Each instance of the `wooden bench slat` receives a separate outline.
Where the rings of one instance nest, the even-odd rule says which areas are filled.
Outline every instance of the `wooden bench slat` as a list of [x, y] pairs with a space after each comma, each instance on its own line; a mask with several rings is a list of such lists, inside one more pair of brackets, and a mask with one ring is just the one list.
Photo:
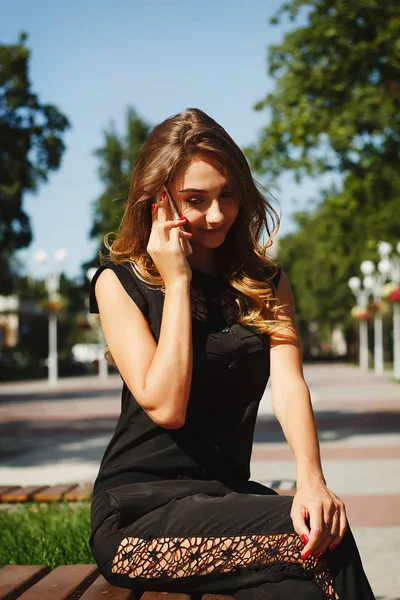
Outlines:
[[[34, 486], [24, 487], [12, 485], [0, 486], [0, 502], [24, 502], [29, 500], [42, 501], [57, 501], [61, 500], [72, 501], [86, 501], [91, 499], [93, 491], [93, 482], [89, 483], [79, 483], [61, 484], [53, 486]], [[294, 496], [296, 489], [273, 488], [279, 495]]]
[[88, 500], [91, 498], [93, 490], [93, 483], [89, 483], [87, 484], [75, 484], [73, 488], [65, 494], [64, 499], [68, 501], [83, 501]]
[[202, 600], [235, 600], [235, 597], [233, 596], [228, 595], [210, 594], [206, 594], [202, 596]]
[[5, 494], [17, 489], [21, 487], [20, 486], [12, 485], [7, 485], [5, 486], [0, 486], [0, 501], [2, 501], [2, 497], [4, 493]]
[[190, 595], [182, 593], [178, 593], [156, 592], [146, 592], [142, 594], [141, 600], [190, 600]]
[[81, 600], [98, 600], [102, 598], [106, 600], [133, 600], [137, 598], [137, 595], [131, 590], [110, 585], [101, 574], [92, 584], [79, 599]]
[[[99, 573], [95, 564], [87, 565], [66, 565], [58, 567], [52, 571], [45, 565], [8, 565], [0, 569], [0, 600], [41, 600], [47, 598], [54, 600], [97, 600], [105, 597], [109, 600], [138, 600], [138, 595], [131, 590], [110, 585]], [[144, 592], [140, 600], [191, 600], [191, 595], [182, 593], [158, 592]], [[203, 594], [200, 600], [236, 600], [233, 596], [217, 594]]]
[[40, 502], [53, 502], [62, 500], [66, 493], [76, 486], [74, 484], [61, 484], [57, 485], [51, 486], [33, 495], [33, 500]]
[[64, 565], [56, 568], [45, 577], [21, 595], [18, 600], [42, 600], [48, 598], [52, 600], [65, 600], [73, 598], [79, 598], [83, 592], [87, 589], [97, 576], [98, 572], [96, 565], [91, 564], [89, 565]]
[[45, 565], [7, 565], [0, 569], [0, 600], [14, 600], [20, 596], [23, 592], [36, 583], [50, 571], [49, 567]]
[[4, 494], [2, 494], [2, 502], [25, 502], [32, 499], [33, 495], [44, 489], [48, 487], [43, 485], [39, 486], [35, 485], [37, 486], [32, 486], [20, 487], [14, 490]]

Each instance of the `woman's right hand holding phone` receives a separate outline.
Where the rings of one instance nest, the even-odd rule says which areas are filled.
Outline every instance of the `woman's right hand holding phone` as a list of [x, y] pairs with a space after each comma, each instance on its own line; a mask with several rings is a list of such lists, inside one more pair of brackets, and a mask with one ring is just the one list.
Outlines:
[[171, 212], [165, 192], [161, 192], [158, 203], [153, 204], [152, 217], [152, 228], [147, 247], [147, 250], [164, 281], [165, 288], [180, 281], [187, 282], [191, 281], [192, 273], [184, 251], [182, 250], [181, 240], [189, 240], [192, 234], [181, 229], [184, 221], [183, 216], [178, 220], [171, 220]]

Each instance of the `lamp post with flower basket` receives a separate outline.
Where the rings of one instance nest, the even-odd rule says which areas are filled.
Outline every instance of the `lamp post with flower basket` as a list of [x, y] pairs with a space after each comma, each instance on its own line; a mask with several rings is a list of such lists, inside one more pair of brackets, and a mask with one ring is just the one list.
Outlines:
[[359, 322], [359, 363], [361, 369], [367, 371], [368, 367], [368, 320], [370, 317], [370, 313], [368, 309], [368, 305], [369, 291], [362, 286], [361, 278], [354, 276], [349, 279], [348, 284], [356, 299], [357, 303], [351, 311], [351, 316]]
[[384, 305], [382, 302], [382, 285], [384, 282], [384, 275], [378, 271], [375, 270], [375, 265], [371, 260], [366, 260], [361, 263], [360, 268], [364, 276], [363, 281], [363, 287], [368, 295], [372, 295], [373, 299], [367, 303], [367, 309], [370, 317], [374, 317], [374, 370], [376, 374], [381, 375], [384, 373], [384, 357], [383, 334], [383, 320], [382, 316], [384, 311]]
[[[59, 249], [54, 254], [54, 263], [49, 274], [45, 278], [46, 287], [48, 294], [48, 300], [46, 301], [45, 308], [49, 316], [49, 350], [47, 362], [48, 372], [48, 384], [53, 387], [57, 385], [58, 381], [58, 360], [57, 337], [57, 316], [63, 305], [63, 301], [59, 294], [59, 284], [62, 271], [62, 266], [67, 259], [68, 254], [65, 250]], [[46, 252], [40, 250], [35, 253], [34, 258], [38, 264], [43, 265], [46, 263], [48, 258]]]
[[387, 282], [382, 288], [382, 297], [392, 304], [393, 308], [393, 374], [395, 379], [400, 379], [400, 242], [397, 243], [396, 248], [397, 254], [392, 254], [393, 247], [390, 243], [382, 241], [378, 245], [378, 250], [381, 259], [378, 265], [378, 269], [382, 275], [383, 283]]

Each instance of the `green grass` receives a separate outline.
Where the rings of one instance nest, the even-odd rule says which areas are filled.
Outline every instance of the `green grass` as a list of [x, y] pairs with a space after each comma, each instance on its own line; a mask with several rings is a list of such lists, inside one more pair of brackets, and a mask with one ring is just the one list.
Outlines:
[[65, 564], [95, 563], [88, 544], [90, 532], [90, 502], [73, 503], [61, 502], [52, 504], [19, 504], [7, 509], [0, 511], [0, 567], [9, 564], [45, 564], [52, 568]]

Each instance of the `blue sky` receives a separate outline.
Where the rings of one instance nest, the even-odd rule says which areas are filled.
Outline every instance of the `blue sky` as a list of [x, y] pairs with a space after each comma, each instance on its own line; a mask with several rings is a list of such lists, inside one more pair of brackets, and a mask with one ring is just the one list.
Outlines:
[[[251, 107], [275, 86], [267, 74], [266, 61], [268, 46], [280, 42], [290, 25], [270, 26], [269, 19], [282, 4], [282, 0], [204, 0], [200, 2], [171, 0], [116, 0], [112, 2], [88, 0], [62, 2], [15, 0], [2, 6], [0, 43], [15, 43], [21, 30], [29, 34], [27, 45], [31, 49], [30, 76], [33, 90], [41, 102], [55, 104], [70, 120], [72, 127], [65, 138], [67, 148], [59, 171], [50, 175], [49, 182], [41, 186], [38, 192], [25, 198], [25, 207], [31, 219], [35, 239], [30, 247], [18, 254], [27, 272], [38, 272], [32, 257], [36, 250], [43, 249], [51, 255], [59, 248], [67, 249], [69, 256], [65, 271], [74, 278], [80, 274], [80, 264], [93, 256], [95, 245], [89, 238], [92, 219], [92, 203], [102, 190], [93, 150], [102, 144], [104, 130], [112, 120], [122, 134], [126, 107], [132, 105], [144, 119], [153, 124], [190, 106], [203, 109], [224, 126], [239, 145], [243, 146], [254, 141], [267, 118], [266, 113], [256, 113]], [[310, 181], [298, 186], [289, 175], [284, 177], [278, 194], [283, 214], [281, 233], [291, 229], [290, 213], [314, 196], [320, 182]]]

